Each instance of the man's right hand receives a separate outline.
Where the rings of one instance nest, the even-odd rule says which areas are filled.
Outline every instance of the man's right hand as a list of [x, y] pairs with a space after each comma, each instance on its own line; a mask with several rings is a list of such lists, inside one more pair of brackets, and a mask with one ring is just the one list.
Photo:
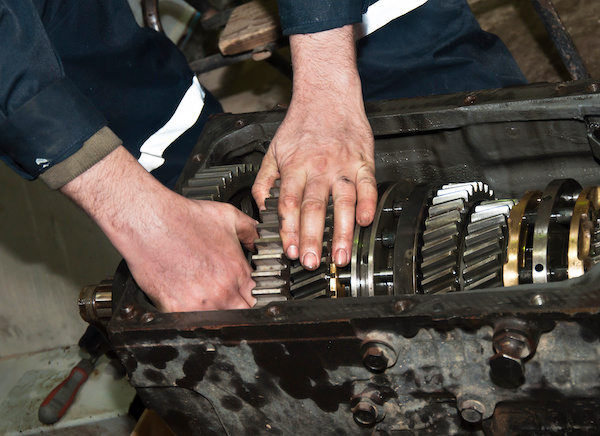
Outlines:
[[91, 215], [124, 258], [135, 280], [159, 309], [168, 312], [247, 308], [252, 307], [256, 301], [251, 292], [255, 284], [251, 278], [251, 268], [244, 255], [240, 242], [248, 249], [253, 249], [253, 241], [258, 237], [255, 221], [229, 204], [214, 202], [189, 200], [167, 189], [142, 168], [139, 164], [123, 147], [119, 147], [100, 162], [64, 186], [61, 191]]

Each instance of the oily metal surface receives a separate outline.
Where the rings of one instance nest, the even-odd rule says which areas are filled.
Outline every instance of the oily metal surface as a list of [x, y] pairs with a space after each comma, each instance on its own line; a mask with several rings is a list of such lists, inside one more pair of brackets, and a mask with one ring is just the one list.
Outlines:
[[[390, 434], [399, 433], [467, 434], [479, 428], [465, 427], [462, 416], [475, 422], [478, 413], [487, 423], [494, 405], [517, 400], [532, 404], [550, 398], [595, 400], [599, 395], [598, 332], [600, 305], [600, 269], [592, 267], [586, 274], [574, 280], [436, 295], [412, 295], [410, 279], [405, 280], [407, 294], [331, 300], [277, 302], [255, 310], [162, 314], [153, 309], [127, 275], [115, 279], [115, 287], [120, 293], [109, 328], [110, 338], [146, 405], [160, 407], [183, 435], [192, 431], [208, 434]], [[593, 82], [561, 85], [547, 85], [372, 104], [368, 114], [376, 139], [377, 174], [380, 181], [404, 178], [431, 183], [480, 180], [493, 186], [499, 198], [514, 198], [521, 195], [524, 187], [542, 190], [551, 179], [577, 177], [584, 186], [597, 184], [598, 164], [593, 160], [588, 133], [594, 128], [587, 118], [600, 116], [600, 101]], [[272, 112], [254, 115], [233, 115], [215, 119], [195, 150], [193, 165], [184, 171], [183, 180], [203, 167], [219, 164], [258, 163], [284, 114]], [[505, 317], [542, 326], [536, 352], [524, 363], [525, 380], [518, 388], [499, 388], [489, 377], [494, 327]], [[374, 404], [376, 426], [366, 429], [356, 424], [351, 405], [355, 400]], [[382, 371], [373, 372], [365, 365], [364, 349], [394, 354]], [[209, 421], [205, 431], [198, 422]]]
[[[181, 314], [162, 314], [151, 312], [139, 302], [130, 281], [121, 304], [132, 304], [134, 310], [116, 316], [109, 327], [112, 342], [128, 370], [131, 381], [149, 405], [163, 405], [164, 416], [179, 420], [180, 427], [190, 420], [181, 420], [188, 414], [210, 417], [213, 410], [227, 434], [311, 434], [317, 427], [322, 434], [371, 434], [372, 429], [365, 429], [354, 423], [349, 405], [351, 398], [376, 391], [384, 398], [385, 418], [375, 427], [381, 431], [427, 429], [443, 434], [456, 428], [466, 432], [457, 412], [468, 401], [476, 401], [484, 406], [483, 419], [489, 418], [497, 402], [521, 400], [534, 401], [551, 397], [597, 398], [600, 387], [598, 316], [600, 309], [600, 291], [597, 287], [600, 269], [592, 269], [589, 273], [570, 282], [569, 293], [564, 293], [564, 282], [441, 295], [416, 295], [326, 300], [318, 302], [296, 301], [272, 304], [262, 309]], [[488, 358], [493, 354], [491, 324], [509, 312], [514, 316], [548, 324], [534, 356], [526, 365], [526, 382], [517, 389], [498, 388], [489, 378]], [[394, 365], [380, 374], [370, 372], [363, 365], [360, 345], [370, 341], [383, 341], [390, 345], [398, 357]], [[200, 394], [212, 407], [204, 408], [192, 403], [178, 401], [170, 406], [162, 403], [162, 389], [175, 387]], [[440, 406], [445, 403], [445, 414], [426, 412]], [[190, 400], [187, 393], [180, 398]]]

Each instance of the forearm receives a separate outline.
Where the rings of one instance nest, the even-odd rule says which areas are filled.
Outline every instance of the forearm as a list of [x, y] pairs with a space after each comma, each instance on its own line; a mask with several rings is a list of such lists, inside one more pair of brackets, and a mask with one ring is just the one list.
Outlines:
[[185, 311], [242, 308], [250, 307], [256, 300], [250, 295], [254, 284], [250, 276], [251, 269], [243, 253], [240, 242], [250, 249], [257, 237], [255, 221], [230, 205], [218, 202], [189, 200], [167, 189], [142, 168], [136, 160], [123, 147], [119, 147], [91, 168], [65, 185], [61, 190], [87, 212], [98, 224], [118, 251], [123, 255], [136, 282], [161, 311]]
[[[140, 253], [132, 253], [133, 248], [130, 239], [144, 233], [150, 238], [154, 232], [163, 227], [162, 214], [155, 210], [159, 205], [156, 200], [160, 197], [174, 195], [141, 167], [129, 152], [122, 145], [95, 165], [62, 187], [61, 192], [70, 198], [91, 216], [121, 254], [126, 258]], [[140, 229], [138, 225], [144, 225], [146, 229]], [[148, 228], [151, 222], [153, 228]]]

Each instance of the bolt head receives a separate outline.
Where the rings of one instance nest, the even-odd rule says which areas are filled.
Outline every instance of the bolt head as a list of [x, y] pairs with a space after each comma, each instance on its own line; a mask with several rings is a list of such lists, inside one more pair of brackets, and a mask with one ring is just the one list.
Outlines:
[[372, 426], [377, 422], [378, 414], [376, 407], [368, 401], [359, 401], [352, 409], [353, 417], [356, 423], [363, 426]]
[[522, 360], [506, 354], [498, 353], [490, 358], [489, 363], [493, 378], [495, 382], [498, 381], [502, 383], [517, 386], [523, 383], [525, 369]]
[[486, 410], [485, 405], [479, 401], [470, 399], [462, 402], [459, 407], [461, 416], [465, 421], [472, 423], [477, 423], [482, 420]]
[[514, 356], [524, 360], [532, 354], [531, 344], [526, 335], [520, 332], [512, 330], [506, 330], [501, 332], [500, 332], [494, 336], [494, 348], [497, 352]]
[[389, 359], [386, 355], [384, 350], [380, 347], [376, 345], [372, 345], [366, 349], [363, 358], [363, 362], [366, 367], [370, 370], [376, 372], [381, 372], [388, 368]]

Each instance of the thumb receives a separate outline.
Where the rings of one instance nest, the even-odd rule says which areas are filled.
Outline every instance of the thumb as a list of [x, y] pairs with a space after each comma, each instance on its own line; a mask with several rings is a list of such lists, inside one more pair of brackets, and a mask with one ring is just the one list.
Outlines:
[[257, 224], [259, 223], [242, 212], [236, 210], [235, 225], [235, 229], [237, 237], [242, 245], [249, 251], [255, 251], [254, 240], [259, 238], [257, 231]]
[[252, 194], [260, 210], [265, 209], [265, 199], [270, 197], [270, 189], [274, 186], [275, 180], [279, 178], [279, 173], [276, 161], [271, 153], [267, 152], [261, 164], [261, 167], [258, 173], [252, 188]]

